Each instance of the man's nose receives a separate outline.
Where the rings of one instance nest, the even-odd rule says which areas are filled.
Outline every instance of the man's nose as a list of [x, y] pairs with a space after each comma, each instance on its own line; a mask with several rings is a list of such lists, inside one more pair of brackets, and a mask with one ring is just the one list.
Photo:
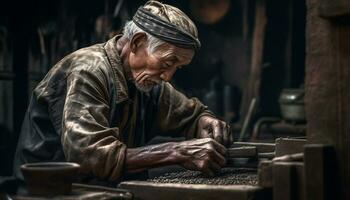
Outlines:
[[160, 78], [164, 81], [169, 82], [172, 78], [172, 77], [174, 74], [176, 70], [176, 69], [174, 70], [167, 70], [162, 72], [160, 76]]

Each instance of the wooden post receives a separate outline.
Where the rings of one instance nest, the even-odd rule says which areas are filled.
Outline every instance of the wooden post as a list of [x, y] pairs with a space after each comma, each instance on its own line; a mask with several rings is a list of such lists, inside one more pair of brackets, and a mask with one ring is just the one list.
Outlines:
[[251, 65], [248, 82], [244, 91], [241, 110], [241, 117], [242, 115], [241, 121], [243, 121], [245, 115], [247, 115], [249, 107], [251, 101], [255, 98], [257, 102], [257, 107], [259, 104], [259, 98], [260, 80], [263, 55], [264, 44], [265, 34], [265, 29], [267, 21], [266, 12], [266, 5], [265, 0], [257, 0], [256, 2], [254, 28], [253, 38], [252, 42]]
[[[307, 46], [306, 50], [306, 110], [308, 123], [307, 126], [307, 139], [310, 144], [329, 144], [335, 147], [335, 151], [336, 163], [339, 167], [333, 171], [333, 175], [340, 178], [338, 182], [340, 185], [335, 193], [340, 197], [337, 199], [350, 199], [350, 192], [349, 188], [350, 184], [350, 135], [348, 132], [350, 129], [350, 92], [349, 88], [350, 80], [350, 22], [347, 17], [331, 20], [320, 17], [319, 6], [327, 0], [307, 0], [308, 12], [306, 34], [306, 42]], [[341, 0], [337, 1], [329, 0], [326, 2], [330, 5], [336, 6]], [[337, 10], [341, 11], [342, 7]]]

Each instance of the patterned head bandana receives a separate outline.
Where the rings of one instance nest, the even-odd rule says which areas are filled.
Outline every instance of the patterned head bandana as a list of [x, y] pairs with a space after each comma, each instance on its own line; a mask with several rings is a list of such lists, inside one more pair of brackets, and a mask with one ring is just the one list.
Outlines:
[[140, 28], [146, 32], [158, 38], [175, 45], [185, 48], [192, 48], [198, 50], [201, 45], [199, 39], [195, 38], [190, 34], [184, 31], [155, 15], [141, 6], [136, 13], [133, 18], [133, 22]]

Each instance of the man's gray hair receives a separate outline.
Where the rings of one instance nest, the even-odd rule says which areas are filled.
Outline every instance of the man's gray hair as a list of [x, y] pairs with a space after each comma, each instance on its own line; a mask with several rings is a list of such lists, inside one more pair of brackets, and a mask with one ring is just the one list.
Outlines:
[[[192, 21], [187, 15], [177, 8], [157, 1], [150, 0], [142, 7], [144, 8], [153, 14], [158, 16], [164, 20], [176, 26], [183, 31], [188, 33], [194, 37], [194, 38], [198, 39], [198, 33], [197, 29], [195, 25]], [[123, 37], [125, 37], [130, 41], [134, 35], [139, 32], [142, 32], [146, 34], [148, 43], [148, 48], [147, 46], [148, 53], [154, 53], [157, 48], [161, 45], [167, 42], [157, 38], [144, 31], [136, 25], [133, 21], [130, 21], [125, 24], [123, 33]]]
[[157, 48], [161, 45], [165, 43], [165, 42], [149, 34], [141, 29], [132, 21], [128, 21], [124, 26], [123, 37], [125, 37], [129, 40], [131, 40], [134, 35], [139, 32], [142, 32], [146, 34], [147, 38], [148, 45], [147, 47], [148, 53], [152, 54], [153, 53], [154, 53]]

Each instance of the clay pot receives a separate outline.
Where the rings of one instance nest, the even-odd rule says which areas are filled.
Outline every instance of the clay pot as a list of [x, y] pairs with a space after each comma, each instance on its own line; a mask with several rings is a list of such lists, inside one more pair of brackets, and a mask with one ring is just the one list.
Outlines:
[[40, 163], [31, 163], [22, 165], [21, 168], [23, 175], [27, 185], [27, 189], [30, 195], [34, 195], [51, 196], [63, 194], [69, 194], [71, 191], [72, 183], [76, 177], [80, 165], [75, 163], [61, 162], [45, 162]]
[[281, 93], [279, 100], [282, 116], [284, 120], [294, 122], [304, 122], [306, 121], [305, 108], [304, 97], [305, 93], [303, 89], [284, 89]]

